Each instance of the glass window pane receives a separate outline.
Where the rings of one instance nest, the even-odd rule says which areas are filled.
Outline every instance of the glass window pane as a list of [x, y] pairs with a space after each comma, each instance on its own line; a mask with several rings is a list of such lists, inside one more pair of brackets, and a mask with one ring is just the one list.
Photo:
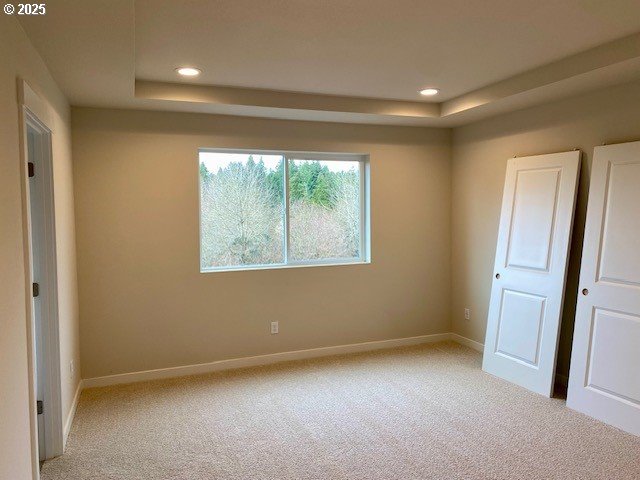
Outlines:
[[201, 217], [201, 268], [205, 270], [211, 268], [276, 264], [284, 262], [284, 191], [283, 186], [284, 158], [280, 155], [210, 152], [201, 151], [199, 155], [200, 167]]
[[360, 163], [356, 161], [333, 161], [299, 160], [294, 159], [289, 161], [289, 211], [290, 233], [290, 255], [292, 260], [298, 261], [328, 259], [352, 259], [359, 258], [361, 254], [360, 249]]

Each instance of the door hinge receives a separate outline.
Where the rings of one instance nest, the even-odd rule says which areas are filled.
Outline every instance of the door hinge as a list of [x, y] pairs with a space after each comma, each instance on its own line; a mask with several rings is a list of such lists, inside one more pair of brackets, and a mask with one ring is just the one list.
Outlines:
[[43, 414], [43, 409], [44, 411], [43, 405], [43, 401], [38, 400], [37, 403], [37, 414], [39, 415]]
[[39, 291], [39, 285], [38, 283], [34, 283], [32, 284], [33, 292], [33, 297], [38, 297], [40, 292]]
[[28, 162], [28, 176], [30, 177], [34, 177], [35, 175], [35, 168], [34, 163], [30, 162]]

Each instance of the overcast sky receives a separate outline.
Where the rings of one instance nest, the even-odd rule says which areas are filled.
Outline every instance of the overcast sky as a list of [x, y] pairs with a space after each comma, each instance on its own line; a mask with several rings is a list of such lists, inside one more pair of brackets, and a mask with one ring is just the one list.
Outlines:
[[[204, 151], [199, 153], [200, 162], [205, 164], [206, 168], [211, 172], [217, 172], [219, 168], [224, 168], [233, 162], [246, 162], [250, 154], [238, 153], [212, 152]], [[348, 171], [354, 169], [358, 170], [358, 162], [354, 161], [332, 161], [320, 161], [321, 165], [326, 166], [329, 170], [337, 172], [340, 171]], [[261, 157], [267, 170], [275, 170], [279, 162], [282, 157], [280, 155], [258, 154], [252, 154], [256, 163]]]

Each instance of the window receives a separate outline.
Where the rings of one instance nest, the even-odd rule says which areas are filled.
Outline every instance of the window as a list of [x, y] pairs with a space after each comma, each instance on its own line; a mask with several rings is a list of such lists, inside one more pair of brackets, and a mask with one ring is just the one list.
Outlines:
[[218, 150], [203, 150], [199, 153], [200, 210], [200, 260], [202, 272], [213, 271], [311, 265], [322, 265], [366, 262], [368, 258], [367, 166], [366, 155], [314, 154], [290, 152]]

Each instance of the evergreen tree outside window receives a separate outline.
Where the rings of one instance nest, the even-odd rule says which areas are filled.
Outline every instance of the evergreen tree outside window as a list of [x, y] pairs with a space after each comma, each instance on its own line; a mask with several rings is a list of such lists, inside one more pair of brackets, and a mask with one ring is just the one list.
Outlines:
[[323, 265], [367, 262], [368, 218], [366, 195], [366, 157], [361, 155], [311, 154], [287, 152], [233, 151], [203, 150], [199, 153], [200, 210], [200, 264], [202, 272], [210, 271], [312, 265]]

